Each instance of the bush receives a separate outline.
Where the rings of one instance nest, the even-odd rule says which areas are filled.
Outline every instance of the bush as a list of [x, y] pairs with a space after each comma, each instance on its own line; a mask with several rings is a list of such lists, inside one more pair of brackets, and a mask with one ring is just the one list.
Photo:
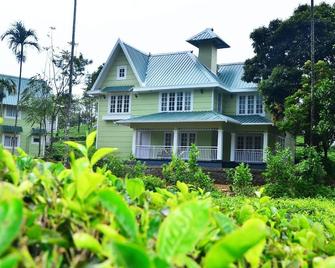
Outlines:
[[252, 174], [248, 165], [244, 163], [242, 163], [233, 169], [228, 169], [226, 172], [229, 180], [231, 181], [232, 185], [232, 189], [235, 194], [240, 195], [250, 196], [253, 194], [253, 190], [252, 183], [253, 178]]
[[144, 183], [146, 189], [152, 191], [153, 191], [157, 188], [165, 188], [166, 186], [166, 181], [163, 179], [162, 178], [151, 175], [143, 175], [145, 176], [141, 176], [140, 178]]
[[213, 180], [209, 176], [208, 174], [204, 173], [197, 163], [197, 157], [199, 152], [194, 143], [191, 147], [189, 154], [189, 162], [185, 161], [176, 156], [172, 156], [171, 160], [168, 164], [164, 164], [162, 170], [163, 177], [167, 182], [168, 184], [175, 185], [177, 181], [179, 181], [194, 185], [194, 186], [199, 187], [207, 191], [211, 191], [214, 190]]
[[67, 153], [67, 146], [61, 141], [56, 141], [58, 142], [54, 142], [53, 145], [52, 150], [49, 150], [51, 149], [47, 147], [46, 149], [45, 158], [46, 159], [50, 161], [63, 161], [64, 159], [64, 157]]

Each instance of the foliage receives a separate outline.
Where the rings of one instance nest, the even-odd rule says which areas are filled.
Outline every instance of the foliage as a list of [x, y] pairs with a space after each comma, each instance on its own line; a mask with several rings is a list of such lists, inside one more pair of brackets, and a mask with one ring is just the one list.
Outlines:
[[3, 104], [3, 99], [9, 95], [17, 93], [16, 92], [16, 84], [10, 79], [0, 78], [0, 106], [1, 104], [0, 113], [2, 117], [4, 113]]
[[200, 166], [197, 163], [197, 159], [199, 152], [196, 146], [192, 143], [189, 154], [189, 158], [188, 162], [185, 161], [178, 157], [173, 154], [171, 161], [167, 164], [163, 164], [162, 171], [163, 177], [167, 182], [169, 184], [175, 185], [177, 181], [188, 183], [201, 188], [207, 191], [211, 191], [214, 190], [213, 184], [213, 180], [209, 176], [208, 174], [204, 173]]
[[202, 190], [193, 190], [185, 183], [177, 182], [175, 193], [162, 188], [154, 192], [146, 189], [142, 180], [118, 178], [104, 168], [95, 167], [96, 162], [115, 150], [105, 148], [97, 150], [91, 157], [88, 153], [95, 140], [95, 132], [87, 137], [85, 145], [70, 142], [66, 143], [81, 155], [77, 159], [70, 153], [71, 167], [66, 169], [61, 163], [50, 163], [31, 158], [20, 150], [18, 156], [13, 156], [0, 145], [0, 165], [2, 174], [0, 184], [0, 267], [7, 267], [158, 267], [274, 267], [284, 263], [288, 267], [305, 267], [310, 266], [323, 267], [334, 260], [330, 256], [335, 254], [334, 246], [335, 226], [327, 217], [334, 217], [334, 204], [326, 203], [325, 217], [316, 222], [304, 214], [290, 213], [286, 210], [274, 207], [274, 201], [257, 191], [257, 198], [239, 202], [232, 198], [228, 208], [221, 203], [220, 210], [209, 195]]
[[288, 149], [281, 149], [278, 145], [274, 153], [268, 152], [267, 155], [267, 166], [265, 171], [263, 174], [267, 183], [266, 186], [266, 192], [270, 195], [276, 197], [286, 196], [291, 197], [302, 197], [315, 196], [321, 193], [324, 188], [320, 187], [326, 174], [320, 156], [313, 147], [306, 147], [301, 150], [301, 160], [296, 165], [294, 162], [291, 153]]
[[[245, 61], [245, 70], [244, 79], [248, 82], [260, 83], [259, 87], [265, 99], [265, 103], [276, 119], [281, 119], [285, 108], [284, 104], [286, 97], [290, 96], [295, 93], [299, 87], [301, 79], [302, 69], [305, 63], [310, 57], [310, 6], [306, 5], [300, 5], [288, 19], [282, 20], [276, 19], [271, 21], [267, 27], [261, 27], [253, 31], [250, 36], [253, 41], [253, 45], [255, 56]], [[334, 65], [335, 61], [334, 55], [335, 31], [335, 7], [325, 3], [315, 6], [315, 61], [324, 60]]]
[[140, 178], [144, 183], [146, 189], [152, 191], [153, 191], [157, 188], [165, 188], [166, 186], [166, 181], [163, 179], [162, 178], [151, 175], [142, 175]]
[[253, 180], [252, 174], [250, 168], [247, 164], [243, 163], [242, 163], [233, 169], [229, 169], [226, 171], [228, 178], [232, 183], [232, 189], [235, 194], [240, 195], [244, 195], [249, 196], [253, 194], [252, 180]]

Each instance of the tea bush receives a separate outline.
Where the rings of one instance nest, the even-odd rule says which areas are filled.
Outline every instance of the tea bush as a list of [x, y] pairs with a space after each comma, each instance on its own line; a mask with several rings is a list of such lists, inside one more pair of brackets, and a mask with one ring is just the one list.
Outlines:
[[105, 168], [96, 167], [97, 162], [115, 150], [108, 148], [101, 148], [91, 156], [87, 153], [94, 143], [95, 133], [91, 133], [87, 138], [86, 145], [70, 142], [66, 143], [79, 153], [81, 157], [75, 157], [75, 153], [70, 153], [70, 167], [66, 168], [60, 163], [51, 163], [32, 158], [20, 150], [18, 156], [14, 156], [0, 145], [0, 267], [127, 267], [155, 268], [168, 267], [242, 267], [312, 267], [319, 268], [334, 267], [335, 241], [335, 224], [327, 218], [315, 219], [301, 213], [287, 213], [286, 209], [276, 208], [271, 198], [261, 195], [261, 191], [257, 192], [257, 197], [252, 199], [232, 199], [228, 209], [216, 204], [209, 193], [181, 182], [176, 181], [176, 187], [172, 192], [164, 188], [157, 188], [155, 192], [145, 189], [145, 183], [140, 178], [128, 179], [118, 178]]
[[231, 181], [232, 185], [232, 189], [234, 193], [238, 195], [242, 195], [251, 196], [253, 193], [253, 188], [252, 184], [253, 178], [251, 171], [248, 165], [244, 163], [242, 163], [233, 169], [228, 169], [226, 172], [228, 179]]
[[164, 164], [162, 168], [162, 173], [164, 178], [168, 184], [175, 185], [177, 181], [185, 182], [186, 183], [190, 183], [197, 187], [199, 187], [207, 191], [214, 191], [214, 182], [209, 175], [205, 173], [202, 169], [197, 163], [197, 159], [199, 152], [196, 146], [192, 143], [189, 154], [189, 160], [185, 161], [178, 157], [173, 155], [171, 160], [168, 164]]
[[144, 175], [139, 178], [144, 182], [145, 188], [146, 189], [152, 191], [153, 191], [157, 188], [165, 188], [166, 186], [166, 181], [163, 179], [162, 178], [151, 175]]

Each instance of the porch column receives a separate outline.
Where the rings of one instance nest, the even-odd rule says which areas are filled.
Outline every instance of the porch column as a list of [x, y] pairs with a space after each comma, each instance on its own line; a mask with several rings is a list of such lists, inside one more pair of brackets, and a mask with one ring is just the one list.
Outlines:
[[132, 153], [135, 158], [136, 156], [136, 151], [137, 135], [137, 131], [135, 128], [133, 131], [132, 146]]
[[231, 133], [231, 146], [230, 157], [230, 161], [235, 161], [235, 148], [236, 140], [235, 142], [236, 138], [236, 133]]
[[217, 160], [222, 160], [223, 148], [223, 131], [220, 127], [220, 129], [218, 129], [217, 142]]
[[174, 129], [173, 132], [173, 154], [176, 155], [177, 155], [178, 145], [178, 129]]
[[263, 162], [266, 162], [266, 150], [268, 146], [268, 132], [264, 132], [263, 135]]

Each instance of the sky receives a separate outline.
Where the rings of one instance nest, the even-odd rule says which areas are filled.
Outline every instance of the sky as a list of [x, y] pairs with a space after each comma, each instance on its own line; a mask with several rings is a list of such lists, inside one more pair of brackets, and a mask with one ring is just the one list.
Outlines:
[[[251, 32], [256, 28], [267, 25], [272, 20], [276, 18], [284, 19], [290, 16], [295, 8], [300, 4], [310, 3], [310, 0], [172, 0], [121, 0], [117, 1], [109, 0], [77, 0], [76, 47], [76, 53], [82, 52], [86, 58], [92, 59], [93, 63], [88, 67], [88, 72], [92, 72], [105, 61], [118, 38], [131, 45], [145, 52], [158, 53], [193, 50], [196, 55], [198, 50], [185, 40], [208, 27], [212, 28], [225, 42], [229, 44], [230, 48], [218, 50], [218, 63], [241, 62], [253, 56], [252, 42], [249, 37]], [[73, 0], [1, 0], [0, 34], [4, 33], [12, 23], [21, 20], [27, 28], [34, 29], [37, 33], [41, 47], [46, 47], [50, 45], [50, 39], [48, 35], [51, 26], [55, 28], [52, 32], [55, 48], [64, 49], [70, 49], [70, 45], [72, 30]], [[46, 70], [47, 55], [45, 51], [37, 52], [33, 49], [28, 49], [26, 62], [23, 67], [23, 77], [31, 77]], [[17, 76], [20, 66], [4, 40], [0, 45], [0, 73]], [[75, 88], [75, 94], [81, 94], [82, 86]], [[320, 4], [321, 0], [315, 0], [315, 4]], [[331, 4], [335, 1], [323, 1]]]

